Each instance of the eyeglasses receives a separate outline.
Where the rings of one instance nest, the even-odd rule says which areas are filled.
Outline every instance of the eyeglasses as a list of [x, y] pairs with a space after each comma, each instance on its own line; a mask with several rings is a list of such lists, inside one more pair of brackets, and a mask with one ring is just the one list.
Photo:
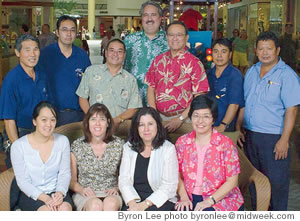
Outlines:
[[175, 33], [177, 34], [173, 33], [169, 33], [168, 32], [167, 37], [174, 38], [174, 37], [181, 38], [185, 37], [185, 34], [181, 33]]
[[61, 28], [60, 31], [63, 31], [61, 32], [66, 33], [71, 32], [71, 34], [75, 34], [76, 33], [76, 29], [75, 29]]
[[207, 121], [211, 120], [212, 116], [213, 115], [206, 114], [208, 115], [204, 115], [192, 114], [192, 120], [198, 120], [202, 119], [203, 121]]
[[112, 54], [116, 54], [115, 53], [119, 55], [124, 54], [125, 51], [123, 50], [115, 50], [111, 48], [109, 48], [108, 51], [108, 53]]

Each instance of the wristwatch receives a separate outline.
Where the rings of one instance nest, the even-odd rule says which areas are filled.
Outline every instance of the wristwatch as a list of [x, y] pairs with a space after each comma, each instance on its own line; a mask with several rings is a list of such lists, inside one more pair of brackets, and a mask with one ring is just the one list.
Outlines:
[[119, 117], [120, 121], [120, 123], [123, 123], [125, 120], [123, 118]]
[[184, 118], [181, 114], [179, 118], [181, 121], [184, 121]]
[[221, 124], [225, 125], [226, 128], [230, 127], [228, 126], [230, 125], [222, 121]]
[[216, 201], [213, 196], [209, 196], [209, 198], [213, 201], [213, 205], [217, 204], [216, 203]]

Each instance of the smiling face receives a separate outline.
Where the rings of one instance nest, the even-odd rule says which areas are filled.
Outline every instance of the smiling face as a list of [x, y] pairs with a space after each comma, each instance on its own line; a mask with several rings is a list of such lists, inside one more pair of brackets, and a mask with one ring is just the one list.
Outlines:
[[256, 54], [260, 62], [261, 60], [262, 64], [263, 65], [268, 66], [272, 66], [278, 63], [279, 58], [278, 58], [280, 51], [280, 47], [276, 48], [275, 43], [273, 40], [261, 40], [257, 42]]
[[142, 16], [142, 24], [144, 31], [146, 34], [147, 35], [155, 35], [159, 30], [159, 29], [161, 22], [161, 17], [159, 14], [158, 10], [155, 6], [151, 5], [147, 5], [144, 9]]
[[20, 63], [22, 67], [26, 70], [27, 69], [31, 69], [35, 67], [38, 62], [39, 58], [40, 52], [37, 42], [30, 40], [26, 40], [21, 43], [21, 48], [20, 52], [17, 50], [15, 50], [16, 56], [19, 57]]
[[145, 145], [148, 144], [152, 144], [152, 142], [157, 134], [157, 124], [155, 120], [150, 114], [146, 114], [146, 115], [141, 116], [138, 128], [139, 135], [143, 141]]
[[192, 122], [192, 126], [196, 133], [196, 134], [200, 135], [204, 135], [210, 133], [211, 133], [212, 129], [213, 121], [212, 113], [211, 113], [210, 109], [206, 108], [207, 109], [202, 109], [194, 110], [192, 115], [191, 118]]
[[179, 24], [171, 24], [173, 25], [169, 26], [167, 33], [167, 38], [168, 44], [170, 48], [171, 52], [174, 51], [179, 51], [184, 49], [188, 40], [188, 37], [190, 37], [186, 34], [184, 26], [183, 26]]
[[89, 120], [89, 129], [92, 136], [92, 140], [94, 138], [100, 138], [104, 139], [105, 136], [107, 131], [108, 126], [108, 122], [107, 119], [104, 114], [100, 113], [96, 113], [92, 115]]
[[33, 120], [33, 123], [36, 128], [36, 132], [44, 136], [45, 137], [49, 137], [52, 135], [55, 128], [56, 122], [56, 118], [50, 108], [46, 107], [45, 107], [41, 109], [39, 114], [36, 119]]
[[117, 41], [115, 41], [110, 43], [107, 50], [106, 49], [105, 54], [107, 61], [107, 65], [117, 65], [122, 66], [123, 62], [125, 58], [125, 50], [123, 44]]
[[215, 66], [220, 67], [227, 66], [228, 63], [231, 58], [231, 54], [232, 54], [227, 46], [220, 44], [216, 44], [213, 49], [212, 52], [213, 62], [217, 65]]

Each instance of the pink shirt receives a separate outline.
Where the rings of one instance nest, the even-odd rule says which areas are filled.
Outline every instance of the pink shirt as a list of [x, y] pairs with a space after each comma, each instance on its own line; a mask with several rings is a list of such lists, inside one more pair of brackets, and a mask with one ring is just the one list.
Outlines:
[[161, 54], [156, 57], [146, 75], [145, 79], [145, 83], [155, 89], [155, 96], [157, 110], [162, 113], [168, 113], [185, 110], [190, 103], [194, 95], [209, 91], [209, 86], [204, 67], [199, 59], [186, 50], [185, 50], [180, 54], [172, 59], [170, 51]]
[[[232, 140], [229, 138], [213, 129], [210, 143], [208, 148], [206, 151], [203, 163], [203, 168], [202, 195], [205, 200], [215, 192], [225, 183], [227, 178], [234, 176], [240, 173], [240, 169], [238, 152]], [[182, 136], [177, 140], [176, 145], [177, 154], [179, 165], [179, 171], [182, 175], [185, 188], [191, 200], [192, 199], [192, 195], [196, 181], [197, 176], [198, 162], [195, 140], [196, 133], [193, 131]], [[213, 207], [215, 210], [222, 211], [237, 211], [244, 202], [243, 197], [238, 187], [236, 185], [223, 199], [218, 201]]]
[[193, 192], [193, 194], [200, 195], [202, 195], [202, 191], [203, 173], [203, 166], [204, 158], [207, 148], [208, 150], [209, 145], [206, 145], [200, 146], [196, 144], [197, 149], [198, 161], [197, 173], [196, 180]]

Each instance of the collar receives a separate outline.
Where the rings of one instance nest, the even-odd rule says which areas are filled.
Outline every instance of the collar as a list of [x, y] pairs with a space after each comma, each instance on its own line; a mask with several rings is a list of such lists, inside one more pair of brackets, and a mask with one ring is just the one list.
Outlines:
[[[218, 146], [220, 144], [220, 140], [218, 139], [217, 138], [219, 134], [218, 130], [217, 132], [213, 127], [212, 132], [210, 143], [210, 147], [211, 145], [215, 145]], [[187, 140], [187, 144], [195, 144], [196, 138], [196, 133], [194, 129], [191, 133], [190, 131], [189, 137], [192, 138]]]
[[104, 71], [106, 71], [113, 77], [117, 76], [118, 75], [124, 76], [123, 66], [121, 66], [121, 67], [117, 73], [117, 74], [113, 76], [110, 72], [106, 63], [104, 65], [103, 63], [104, 69]]
[[167, 56], [171, 59], [181, 58], [184, 57], [184, 56], [188, 51], [186, 47], [182, 50], [184, 51], [179, 52], [175, 57], [172, 57], [171, 53], [171, 49], [169, 49], [166, 53]]
[[[17, 69], [18, 74], [19, 73], [20, 73], [22, 78], [25, 79], [29, 79], [33, 80], [25, 71], [21, 65], [20, 63], [20, 61], [16, 67]], [[36, 82], [39, 78], [39, 74], [36, 67], [34, 67], [35, 75], [35, 80]]]
[[[265, 75], [262, 79], [263, 79], [272, 75], [276, 72], [277, 69], [280, 69], [284, 67], [285, 63], [285, 61], [284, 63], [279, 55], [279, 59], [277, 63], [277, 64], [274, 65]], [[255, 64], [256, 72], [257, 70], [258, 75], [260, 75], [260, 71], [262, 63], [259, 60], [259, 62]]]
[[[58, 43], [58, 39], [55, 43], [55, 47], [58, 52], [63, 56], [65, 57], [60, 48]], [[73, 43], [72, 45], [72, 52], [69, 58], [73, 56], [76, 52], [75, 46], [76, 47]]]
[[[155, 36], [151, 41], [161, 37], [164, 37], [165, 35], [165, 30], [164, 32], [162, 28], [161, 27]], [[143, 29], [142, 31], [136, 32], [136, 35], [149, 39], [149, 38], [145, 33]]]
[[[228, 71], [232, 66], [231, 63], [228, 63], [228, 64], [224, 70], [223, 71], [221, 75], [218, 79], [222, 78], [222, 76], [227, 75]], [[211, 70], [210, 74], [211, 73], [215, 78], [217, 78], [216, 75], [216, 66], [214, 66]]]

